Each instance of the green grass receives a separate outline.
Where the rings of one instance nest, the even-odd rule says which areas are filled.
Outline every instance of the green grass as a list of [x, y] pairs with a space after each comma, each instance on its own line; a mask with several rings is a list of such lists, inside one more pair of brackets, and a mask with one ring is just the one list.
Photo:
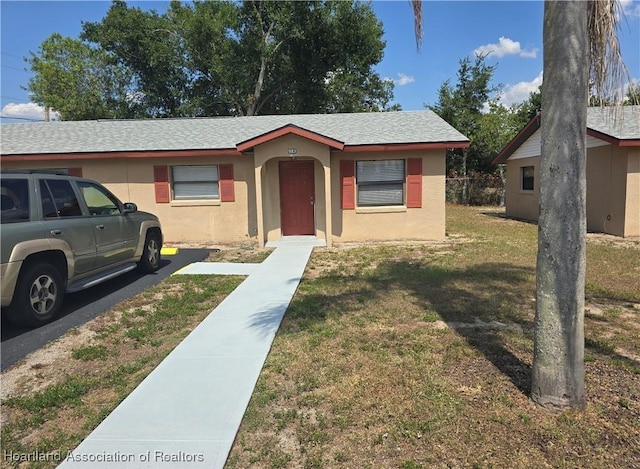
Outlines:
[[[640, 342], [629, 322], [639, 319], [629, 306], [640, 287], [638, 278], [627, 275], [631, 265], [639, 266], [640, 250], [589, 243], [588, 296], [597, 291], [606, 321], [587, 320], [587, 376], [590, 402], [586, 412], [558, 418], [535, 408], [528, 399], [533, 335], [537, 226], [505, 219], [498, 209], [448, 207], [449, 244], [364, 245], [347, 249], [317, 250], [312, 256], [304, 278], [286, 314], [246, 414], [227, 468], [270, 467], [281, 460], [266, 449], [277, 448], [289, 457], [289, 467], [586, 467], [628, 466], [640, 453], [629, 449], [624, 441], [640, 437], [640, 424], [631, 414], [639, 410], [634, 398], [639, 392], [633, 363], [619, 355], [616, 344], [623, 344], [629, 352], [640, 354]], [[621, 261], [599, 265], [600, 260], [610, 256]]]
[[89, 345], [76, 348], [72, 352], [72, 358], [79, 360], [87, 361], [96, 360], [102, 360], [106, 359], [109, 355], [109, 351], [107, 347], [103, 345]]
[[[557, 467], [632, 467], [640, 458], [640, 449], [628, 443], [640, 440], [639, 404], [640, 342], [638, 323], [640, 243], [588, 242], [586, 300], [592, 305], [585, 322], [587, 410], [550, 416], [529, 402], [535, 289], [536, 225], [508, 220], [496, 209], [448, 206], [446, 243], [369, 244], [347, 249], [319, 249], [314, 252], [268, 356], [227, 463], [226, 468], [304, 468]], [[49, 371], [57, 365], [33, 365], [32, 386], [2, 402], [2, 449], [25, 453], [38, 448], [48, 451], [72, 450], [242, 279], [234, 277], [176, 276], [124, 303], [95, 323], [88, 343], [76, 344], [64, 362], [65, 374], [56, 376]], [[213, 255], [210, 260], [261, 262], [269, 252], [241, 247]], [[52, 464], [34, 464], [26, 467], [56, 467]]]
[[[95, 332], [89, 343], [77, 346], [71, 350], [69, 359], [53, 366], [67, 370], [66, 375], [46, 373], [52, 366], [38, 367], [37, 375], [31, 378], [35, 385], [40, 380], [49, 379], [56, 381], [35, 392], [25, 391], [2, 401], [2, 449], [18, 454], [25, 454], [38, 450], [63, 454], [72, 449], [118, 405], [180, 341], [227, 295], [243, 280], [239, 277], [221, 276], [174, 276], [159, 285], [119, 305], [119, 314], [99, 318], [94, 328]], [[32, 468], [56, 467], [57, 462], [31, 462], [24, 467]], [[9, 460], [1, 460], [0, 467], [12, 467]], [[77, 336], [77, 331], [69, 333]]]

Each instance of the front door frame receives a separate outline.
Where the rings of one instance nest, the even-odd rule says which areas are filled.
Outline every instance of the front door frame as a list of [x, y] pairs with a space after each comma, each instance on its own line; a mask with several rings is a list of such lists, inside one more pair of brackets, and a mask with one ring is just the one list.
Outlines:
[[[272, 145], [265, 144], [256, 146], [253, 153], [255, 194], [255, 218], [258, 247], [263, 248], [269, 239], [268, 233], [273, 226], [268, 224], [265, 210], [279, 210], [270, 201], [279, 197], [279, 187], [270, 186], [268, 182], [272, 173], [278, 171], [266, 170], [270, 161], [277, 164], [277, 160], [284, 160], [283, 155], [287, 153], [287, 149], [294, 146], [298, 146], [298, 157], [313, 160], [317, 171], [321, 166], [323, 173], [323, 183], [318, 181], [316, 172], [316, 196], [322, 197], [324, 205], [320, 208], [318, 199], [316, 206], [316, 235], [326, 240], [326, 247], [332, 247], [332, 200], [331, 153], [329, 147], [317, 145], [313, 150], [302, 150], [305, 140], [299, 139], [293, 142], [289, 139], [281, 144], [282, 149], [275, 154]], [[320, 220], [324, 220], [324, 226], [319, 226]], [[274, 183], [278, 185], [276, 177]], [[282, 235], [278, 225], [279, 234]], [[319, 189], [324, 186], [323, 191]]]
[[315, 194], [315, 160], [282, 160], [278, 162], [279, 174], [280, 219], [281, 236], [291, 236], [308, 235], [315, 236], [316, 232]]

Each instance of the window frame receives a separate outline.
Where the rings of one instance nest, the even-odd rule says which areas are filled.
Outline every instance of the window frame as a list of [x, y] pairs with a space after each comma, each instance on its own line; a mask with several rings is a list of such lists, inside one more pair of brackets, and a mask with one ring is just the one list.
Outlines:
[[[356, 160], [354, 169], [355, 183], [356, 207], [363, 208], [390, 207], [402, 207], [406, 205], [406, 199], [407, 189], [406, 185], [407, 169], [407, 162], [405, 158], [387, 158], [383, 159], [361, 160]], [[359, 165], [369, 163], [382, 163], [385, 162], [402, 162], [402, 177], [397, 179], [381, 180], [375, 180], [361, 181]], [[385, 186], [400, 188], [401, 193], [400, 200], [395, 203], [362, 203], [361, 188], [372, 188], [377, 187], [381, 188]]]
[[[520, 190], [523, 192], [533, 192], [535, 188], [535, 166], [531, 165], [526, 166], [520, 166]], [[532, 171], [530, 176], [526, 176], [525, 173], [528, 170]], [[525, 181], [528, 183], [525, 186]]]
[[[209, 165], [174, 165], [170, 166], [171, 199], [174, 201], [197, 201], [201, 200], [210, 201], [221, 201], [220, 186], [220, 164], [211, 164]], [[215, 180], [209, 179], [197, 179], [176, 181], [176, 168], [189, 168], [191, 171], [194, 168], [215, 168], [216, 178]], [[209, 184], [213, 184], [215, 188], [215, 194], [211, 195], [198, 194], [192, 195], [177, 195], [176, 186], [186, 185], [185, 186], [207, 185]], [[197, 174], [205, 174], [205, 171], [201, 171]]]

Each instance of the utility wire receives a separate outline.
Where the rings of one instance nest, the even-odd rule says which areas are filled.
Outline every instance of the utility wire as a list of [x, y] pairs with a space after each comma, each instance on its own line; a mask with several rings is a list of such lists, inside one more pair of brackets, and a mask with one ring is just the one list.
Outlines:
[[32, 102], [30, 100], [23, 98], [19, 98], [10, 96], [2, 95], [0, 97], [9, 100], [20, 101], [26, 103]]
[[18, 56], [14, 54], [2, 51], [0, 51], [1, 54], [4, 55], [5, 55], [22, 60], [24, 59], [24, 57]]
[[13, 67], [2, 64], [1, 67], [4, 68], [12, 70], [21, 72], [30, 73], [29, 70], [24, 69], [20, 69]]

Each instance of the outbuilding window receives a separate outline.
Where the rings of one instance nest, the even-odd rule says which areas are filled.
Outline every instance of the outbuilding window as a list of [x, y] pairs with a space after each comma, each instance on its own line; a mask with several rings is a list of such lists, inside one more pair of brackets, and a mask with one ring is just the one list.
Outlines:
[[526, 166], [521, 168], [521, 191], [534, 191], [534, 166]]
[[209, 165], [207, 166], [172, 166], [172, 180], [173, 198], [176, 200], [201, 199], [220, 199], [218, 165]]
[[405, 159], [399, 159], [397, 160], [386, 160], [356, 161], [356, 168], [357, 200], [358, 206], [383, 206], [404, 205]]

